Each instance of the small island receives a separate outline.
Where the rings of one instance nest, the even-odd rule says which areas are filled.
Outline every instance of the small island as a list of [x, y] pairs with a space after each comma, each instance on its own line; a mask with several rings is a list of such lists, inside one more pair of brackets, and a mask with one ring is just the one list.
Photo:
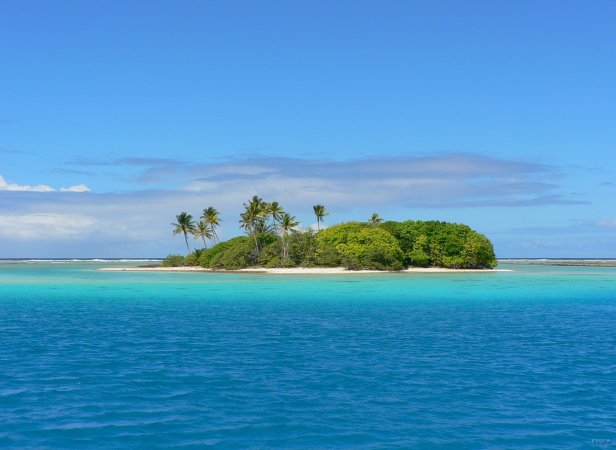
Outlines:
[[[400, 271], [421, 268], [425, 271], [458, 270], [480, 270], [493, 269], [497, 264], [492, 244], [488, 238], [463, 224], [434, 221], [383, 221], [377, 213], [366, 222], [348, 222], [321, 228], [324, 218], [329, 215], [324, 205], [313, 206], [317, 228], [300, 230], [298, 221], [281, 207], [278, 202], [266, 202], [260, 196], [255, 196], [244, 205], [244, 211], [240, 216], [240, 226], [247, 234], [224, 241], [219, 241], [217, 231], [221, 223], [219, 212], [215, 207], [207, 207], [197, 222], [186, 211], [177, 215], [173, 233], [184, 237], [188, 251], [187, 255], [171, 254], [162, 261], [162, 268], [173, 268], [217, 270], [271, 271], [314, 268], [326, 273], [329, 269], [340, 268], [350, 271]], [[188, 242], [189, 235], [203, 242], [203, 248], [191, 251]], [[211, 246], [206, 245], [208, 240], [212, 242]]]

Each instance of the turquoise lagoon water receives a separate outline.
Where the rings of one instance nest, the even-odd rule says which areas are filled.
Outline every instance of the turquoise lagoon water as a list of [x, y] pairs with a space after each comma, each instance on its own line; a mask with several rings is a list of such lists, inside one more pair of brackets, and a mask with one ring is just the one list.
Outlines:
[[603, 448], [616, 446], [616, 268], [512, 266], [516, 272], [451, 274], [295, 275], [100, 272], [97, 267], [138, 263], [114, 262], [0, 262], [0, 448], [199, 448], [210, 446], [225, 448], [297, 447], [302, 448]]

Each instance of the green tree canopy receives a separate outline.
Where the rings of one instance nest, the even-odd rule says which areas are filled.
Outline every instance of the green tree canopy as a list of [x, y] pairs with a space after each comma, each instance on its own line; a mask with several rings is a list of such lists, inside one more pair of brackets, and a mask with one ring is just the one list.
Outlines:
[[468, 225], [436, 221], [415, 221], [395, 222], [391, 221], [383, 223], [380, 228], [388, 230], [398, 241], [404, 253], [404, 265], [435, 266], [441, 266], [451, 268], [493, 268], [497, 263], [491, 242], [483, 235], [471, 229]]
[[403, 268], [403, 253], [396, 239], [385, 229], [369, 226], [365, 223], [352, 222], [333, 226], [321, 232], [317, 237], [320, 247], [334, 247], [339, 254], [341, 263], [347, 268], [357, 270], [365, 269], [388, 270], [399, 270]]
[[[375, 213], [368, 222], [352, 222], [335, 225], [321, 231], [297, 231], [298, 223], [294, 216], [284, 211], [277, 202], [268, 203], [255, 195], [245, 206], [240, 222], [248, 235], [220, 242], [209, 249], [197, 250], [183, 259], [171, 254], [165, 264], [197, 264], [214, 269], [236, 269], [248, 267], [288, 267], [292, 266], [309, 267], [315, 266], [328, 267], [343, 266], [349, 269], [399, 270], [407, 266], [460, 268], [467, 269], [493, 268], [497, 263], [492, 244], [487, 237], [462, 224], [434, 221], [381, 222], [381, 218]], [[219, 224], [218, 211], [211, 207], [205, 210], [200, 223], [196, 225], [191, 216], [184, 211], [176, 216], [177, 222], [173, 224], [175, 234], [184, 234], [188, 249], [187, 233], [191, 233], [204, 241], [215, 235], [214, 227]], [[327, 213], [323, 205], [315, 205], [315, 213], [319, 222]]]

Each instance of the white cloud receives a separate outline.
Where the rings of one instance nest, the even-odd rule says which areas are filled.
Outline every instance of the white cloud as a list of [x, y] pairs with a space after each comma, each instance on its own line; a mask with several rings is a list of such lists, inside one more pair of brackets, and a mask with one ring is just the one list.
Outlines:
[[[45, 185], [22, 185], [14, 183], [10, 183], [5, 180], [5, 178], [0, 175], [0, 190], [11, 191], [43, 192], [54, 192], [57, 190], [51, 186]], [[90, 192], [90, 188], [84, 184], [80, 184], [72, 186], [59, 188], [61, 192]]]
[[[474, 206], [531, 206], [575, 203], [575, 199], [559, 193], [559, 186], [552, 183], [557, 171], [550, 167], [482, 156], [458, 155], [415, 156], [344, 161], [290, 158], [238, 158], [210, 164], [166, 161], [138, 161], [135, 179], [148, 176], [152, 166], [161, 170], [155, 175], [156, 182], [178, 180], [182, 184], [173, 190], [144, 190], [114, 193], [71, 194], [90, 191], [86, 185], [77, 185], [55, 190], [49, 186], [22, 186], [10, 184], [0, 177], [0, 257], [31, 256], [163, 256], [169, 253], [185, 251], [183, 239], [173, 236], [171, 223], [179, 212], [186, 211], [197, 218], [205, 207], [212, 205], [220, 210], [223, 218], [222, 237], [227, 238], [239, 234], [238, 219], [244, 202], [256, 193], [268, 201], [277, 200], [305, 226], [313, 226], [312, 204], [323, 203], [332, 214], [325, 225], [365, 216], [370, 212], [396, 211], [401, 217], [420, 208], [454, 208]], [[605, 221], [604, 227], [613, 222]]]
[[[246, 198], [254, 193], [289, 204], [301, 204], [313, 202], [326, 202], [331, 206], [349, 207], [375, 205], [389, 205], [412, 207], [514, 206], [580, 203], [574, 198], [569, 198], [555, 192], [559, 187], [551, 182], [556, 172], [549, 167], [473, 155], [443, 155], [436, 157], [382, 158], [378, 160], [358, 160], [343, 162], [287, 158], [271, 158], [236, 160], [237, 171], [231, 170], [233, 163], [188, 165], [182, 168], [183, 174], [174, 178], [185, 180], [184, 188], [217, 197], [236, 196]], [[139, 178], [146, 179], [149, 173], [147, 169]]]
[[0, 174], [0, 190], [15, 191], [23, 191], [46, 192], [51, 192], [55, 190], [49, 186], [45, 185], [21, 185], [13, 183], [8, 183]]
[[580, 203], [578, 198], [559, 193], [555, 180], [562, 176], [557, 169], [546, 165], [467, 153], [454, 153], [424, 156], [410, 155], [355, 159], [345, 161], [284, 157], [240, 157], [209, 163], [140, 158], [137, 165], [134, 158], [125, 158], [107, 163], [135, 169], [131, 177], [140, 184], [167, 185], [218, 197], [246, 198], [254, 193], [286, 203], [327, 202], [334, 206], [350, 207], [367, 204], [415, 207], [520, 206], [566, 204]]
[[615, 228], [616, 226], [616, 219], [605, 219], [597, 222], [598, 227]]
[[0, 215], [0, 235], [11, 239], [28, 240], [38, 240], [72, 238], [91, 233], [93, 226], [97, 223], [96, 219], [85, 215], [75, 214], [36, 213], [32, 214], [24, 214]]
[[59, 190], [62, 192], [89, 192], [91, 191], [89, 187], [87, 185], [83, 184], [80, 184], [68, 187], [63, 187]]

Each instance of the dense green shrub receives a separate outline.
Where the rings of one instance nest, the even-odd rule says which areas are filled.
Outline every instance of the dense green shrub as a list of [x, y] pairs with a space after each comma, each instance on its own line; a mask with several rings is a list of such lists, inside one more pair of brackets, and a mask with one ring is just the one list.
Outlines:
[[211, 258], [209, 264], [211, 268], [216, 269], [235, 270], [252, 266], [256, 261], [256, 252], [252, 242], [247, 239], [245, 240], [236, 242], [223, 251], [218, 253]]
[[326, 267], [337, 267], [341, 265], [341, 256], [334, 246], [326, 242], [321, 239], [317, 239], [317, 234], [312, 230], [308, 230], [304, 232], [295, 232], [288, 236], [289, 258], [289, 263], [301, 267], [313, 267], [317, 266]]
[[281, 240], [276, 240], [266, 245], [261, 249], [258, 262], [260, 266], [269, 268], [274, 267], [281, 267], [282, 263], [281, 257], [282, 253]]
[[242, 236], [233, 238], [227, 241], [221, 242], [206, 250], [202, 250], [199, 257], [199, 264], [203, 267], [215, 269], [235, 270], [252, 266], [279, 267], [281, 263], [280, 258], [281, 253], [279, 241], [275, 236], [269, 235], [258, 236], [259, 250], [257, 254], [255, 243], [253, 238]]
[[344, 265], [342, 259], [342, 255], [334, 245], [325, 241], [321, 240], [317, 245], [316, 254], [316, 260], [313, 266], [328, 267], [339, 267]]
[[387, 222], [381, 225], [381, 228], [388, 230], [398, 241], [404, 253], [404, 265], [425, 266], [441, 266], [451, 268], [493, 268], [497, 263], [491, 242], [484, 236], [476, 232], [466, 225], [435, 221], [407, 221], [403, 222]]
[[490, 268], [496, 266], [497, 264], [492, 244], [485, 236], [475, 232], [474, 232], [467, 237], [461, 256], [463, 260], [463, 267], [472, 268]]
[[399, 270], [403, 268], [403, 253], [396, 239], [386, 230], [382, 228], [369, 226], [363, 223], [352, 222], [333, 226], [320, 232], [317, 236], [319, 247], [316, 252], [322, 251], [332, 257], [331, 248], [338, 252], [341, 264], [349, 269], [356, 270], [366, 269], [387, 270]]
[[161, 266], [166, 267], [177, 267], [184, 266], [185, 264], [185, 257], [181, 255], [177, 254], [170, 254], [162, 261]]
[[196, 249], [194, 252], [190, 253], [185, 257], [183, 265], [188, 266], [199, 266], [200, 264], [200, 258], [202, 254], [207, 250], [203, 249]]
[[227, 241], [221, 242], [208, 249], [201, 253], [199, 260], [199, 265], [208, 268], [213, 268], [211, 263], [214, 258], [219, 258], [219, 256], [229, 249], [234, 247], [242, 243], [248, 242], [250, 240], [244, 236], [238, 236]]
[[410, 263], [415, 266], [426, 267], [430, 265], [430, 250], [428, 238], [425, 234], [420, 234], [417, 238], [413, 244], [412, 250], [409, 254], [410, 259]]

